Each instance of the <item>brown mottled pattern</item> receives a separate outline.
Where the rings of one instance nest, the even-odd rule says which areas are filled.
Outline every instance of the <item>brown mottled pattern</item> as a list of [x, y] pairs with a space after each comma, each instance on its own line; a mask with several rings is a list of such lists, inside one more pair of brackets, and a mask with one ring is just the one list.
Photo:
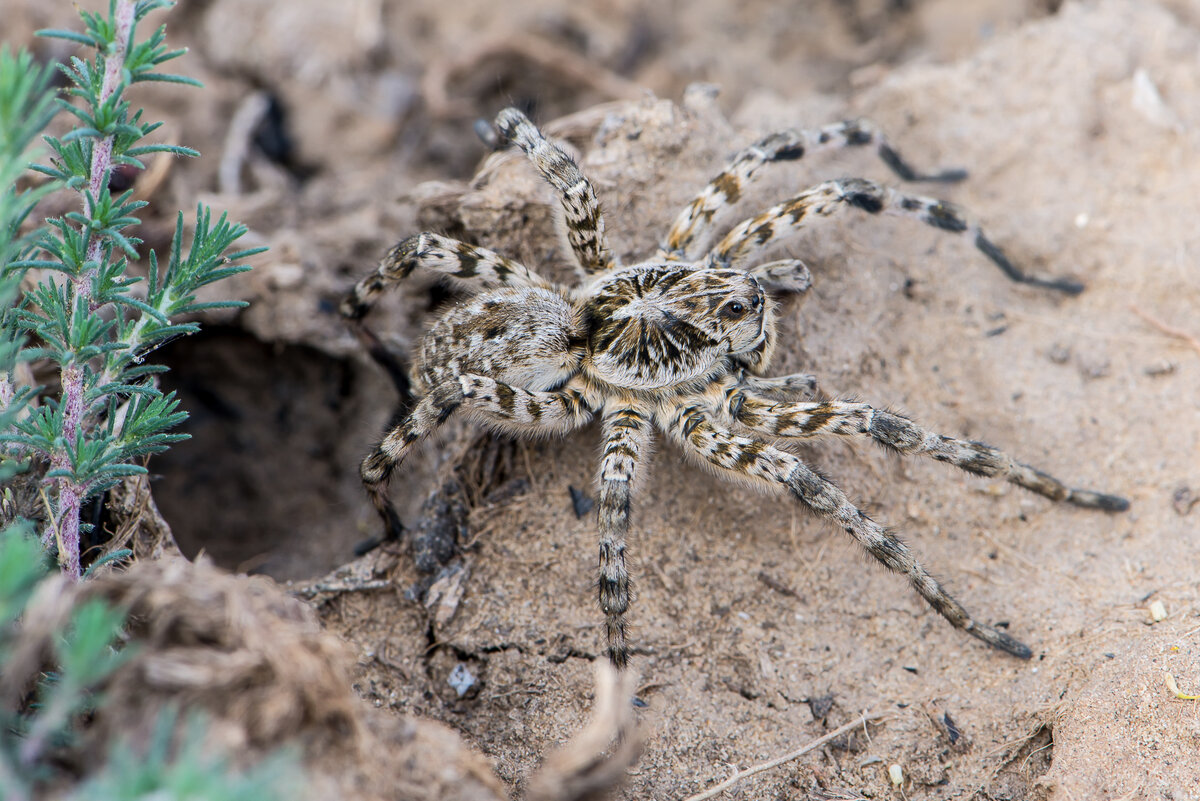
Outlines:
[[[763, 163], [796, 159], [818, 147], [878, 144], [880, 157], [904, 177], [916, 176], [868, 123], [848, 121], [810, 134], [792, 131], [767, 137], [741, 153], [678, 217], [667, 238], [669, 252], [642, 264], [622, 268], [611, 257], [595, 192], [571, 159], [512, 108], [496, 119], [501, 134], [521, 147], [562, 200], [572, 248], [589, 277], [586, 287], [555, 287], [522, 265], [482, 248], [427, 232], [403, 239], [348, 295], [340, 308], [375, 358], [399, 374], [394, 383], [415, 396], [403, 400], [409, 412], [361, 462], [362, 480], [392, 539], [405, 530], [384, 489], [413, 446], [457, 413], [502, 432], [527, 437], [566, 433], [602, 416], [603, 444], [599, 476], [598, 602], [604, 615], [608, 659], [623, 668], [630, 656], [627, 617], [632, 597], [626, 555], [636, 479], [656, 427], [666, 432], [692, 457], [723, 475], [790, 497], [847, 532], [886, 568], [904, 574], [916, 592], [953, 625], [1002, 650], [1027, 659], [1030, 650], [1007, 635], [975, 621], [926, 571], [899, 540], [849, 503], [843, 491], [767, 440], [843, 436], [867, 438], [904, 454], [922, 454], [975, 474], [1000, 477], [1054, 500], [1117, 512], [1129, 505], [1119, 497], [1069, 488], [1046, 473], [1015, 461], [991, 446], [926, 432], [909, 419], [859, 403], [811, 399], [817, 384], [810, 374], [767, 377], [777, 339], [773, 302], [763, 289], [804, 292], [812, 282], [806, 266], [795, 258], [755, 265], [752, 260], [781, 237], [847, 208], [912, 217], [943, 231], [971, 236], [976, 247], [1014, 279], [1071, 292], [1070, 282], [1038, 280], [1022, 274], [960, 209], [941, 201], [906, 195], [858, 178], [822, 183], [740, 224], [696, 264], [680, 261], [710, 239], [715, 212], [741, 197], [746, 183]], [[423, 338], [408, 382], [400, 358], [391, 357], [362, 321], [378, 295], [419, 268], [446, 276], [469, 296], [437, 315]]]

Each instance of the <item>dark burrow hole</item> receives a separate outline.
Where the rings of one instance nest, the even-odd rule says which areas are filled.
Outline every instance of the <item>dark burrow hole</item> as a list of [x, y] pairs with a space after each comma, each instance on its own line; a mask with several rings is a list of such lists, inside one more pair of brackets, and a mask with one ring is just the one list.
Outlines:
[[174, 390], [190, 416], [180, 429], [192, 437], [152, 459], [153, 496], [185, 554], [191, 558], [203, 550], [220, 566], [244, 572], [261, 572], [280, 579], [315, 577], [352, 558], [353, 545], [376, 532], [377, 522], [358, 479], [358, 463], [387, 422], [396, 398], [381, 373], [367, 365], [336, 359], [308, 346], [267, 344], [237, 328], [207, 328], [203, 333], [177, 341], [161, 352], [171, 371], [163, 376], [163, 390]]

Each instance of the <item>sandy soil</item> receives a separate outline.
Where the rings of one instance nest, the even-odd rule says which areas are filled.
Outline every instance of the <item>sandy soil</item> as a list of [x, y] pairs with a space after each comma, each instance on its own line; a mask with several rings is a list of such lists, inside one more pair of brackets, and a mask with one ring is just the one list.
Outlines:
[[[532, 3], [516, 8], [359, 0], [343, 4], [210, 1], [184, 4], [167, 19], [171, 41], [193, 48], [180, 67], [209, 85], [194, 95], [148, 94], [169, 138], [201, 149], [204, 160], [166, 167], [143, 238], [160, 246], [177, 209], [205, 199], [244, 221], [271, 250], [231, 291], [253, 305], [167, 354], [196, 438], [156, 462], [155, 498], [187, 553], [204, 547], [223, 565], [302, 582], [336, 567], [377, 525], [359, 490], [355, 463], [390, 415], [395, 397], [335, 318], [338, 297], [398, 237], [429, 227], [485, 244], [553, 273], [563, 268], [546, 190], [517, 155], [486, 156], [470, 124], [515, 101], [566, 137], [601, 194], [613, 244], [628, 259], [651, 253], [676, 212], [737, 148], [771, 130], [861, 115], [878, 122], [914, 164], [968, 167], [968, 182], [931, 191], [969, 207], [1017, 260], [1038, 273], [1074, 276], [1088, 285], [1075, 299], [1012, 284], [967, 244], [903, 221], [852, 217], [790, 244], [817, 279], [805, 300], [785, 300], [779, 372], [815, 371], [824, 391], [902, 410], [936, 431], [987, 441], [1068, 481], [1129, 496], [1132, 511], [1114, 516], [1057, 506], [1002, 484], [836, 442], [799, 451], [906, 538], [966, 606], [1034, 647], [1034, 660], [1020, 663], [956, 632], [838, 533], [784, 502], [720, 483], [661, 447], [637, 503], [635, 637], [645, 749], [620, 798], [684, 798], [750, 764], [786, 752], [871, 709], [887, 719], [802, 759], [738, 784], [738, 798], [1200, 798], [1200, 704], [1174, 698], [1163, 682], [1168, 671], [1186, 692], [1200, 692], [1199, 511], [1187, 499], [1200, 493], [1200, 353], [1145, 318], [1200, 336], [1195, 187], [1199, 184], [1200, 6], [1187, 2], [862, 2], [755, 3], [736, 13], [709, 2], [678, 18], [636, 2]], [[559, 441], [477, 453], [482, 440], [459, 428], [412, 463], [393, 491], [413, 522], [430, 492], [456, 474], [468, 508], [456, 555], [438, 587], [462, 593], [456, 605], [416, 602], [435, 576], [419, 573], [406, 555], [379, 551], [356, 570], [389, 579], [388, 589], [318, 595], [322, 623], [353, 646], [357, 692], [380, 708], [446, 722], [487, 757], [510, 788], [586, 720], [601, 633], [593, 602], [594, 520], [574, 515], [569, 486], [592, 492], [597, 430]], [[865, 153], [779, 167], [755, 185], [737, 211], [748, 215], [825, 176], [892, 177]], [[269, 91], [284, 107], [295, 151], [277, 160], [228, 132], [254, 91]], [[398, 348], [411, 342], [444, 292], [418, 281], [373, 318]], [[70, 25], [71, 9], [2, 2], [8, 39], [34, 27]], [[449, 682], [465, 669], [476, 681], [461, 698]], [[684, 89], [700, 79], [723, 85], [719, 97]], [[888, 765], [904, 768], [903, 787], [889, 784]], [[1168, 617], [1150, 624], [1155, 600]]]

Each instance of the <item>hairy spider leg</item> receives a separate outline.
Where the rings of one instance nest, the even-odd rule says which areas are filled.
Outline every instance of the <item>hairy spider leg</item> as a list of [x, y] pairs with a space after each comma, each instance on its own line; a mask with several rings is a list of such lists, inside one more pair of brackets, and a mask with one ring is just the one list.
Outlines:
[[[384, 522], [386, 540], [399, 540], [405, 529], [385, 490], [389, 476], [401, 464], [416, 443], [432, 434], [458, 410], [476, 421], [511, 435], [561, 434], [586, 424], [593, 416], [581, 393], [574, 386], [552, 391], [533, 392], [483, 376], [461, 375], [429, 389], [407, 416], [389, 431], [361, 463], [360, 474], [370, 499]], [[376, 542], [359, 550], [370, 550]]]
[[979, 476], [997, 477], [1055, 501], [1113, 512], [1128, 510], [1129, 502], [1118, 496], [1067, 487], [1059, 480], [1043, 471], [1017, 461], [999, 449], [983, 443], [963, 440], [926, 431], [908, 418], [861, 403], [830, 401], [812, 403], [776, 402], [753, 394], [731, 384], [725, 392], [724, 406], [731, 418], [752, 431], [775, 437], [804, 439], [827, 435], [867, 437], [891, 450], [907, 455], [923, 455]]
[[603, 453], [599, 473], [598, 519], [600, 532], [598, 594], [599, 604], [605, 617], [607, 652], [611, 663], [619, 669], [627, 668], [629, 656], [626, 615], [631, 601], [631, 584], [625, 557], [627, 535], [629, 531], [632, 495], [639, 462], [649, 450], [652, 436], [652, 426], [650, 412], [632, 403], [617, 403], [606, 409], [603, 418]]
[[771, 134], [738, 152], [723, 169], [677, 216], [660, 251], [663, 257], [673, 260], [694, 261], [702, 254], [714, 236], [714, 218], [720, 210], [731, 206], [741, 198], [746, 186], [764, 164], [798, 160], [806, 155], [820, 151], [874, 145], [879, 156], [903, 181], [955, 182], [966, 178], [966, 171], [957, 169], [921, 174], [902, 159], [877, 126], [867, 120], [857, 119], [836, 123], [814, 130], [789, 129]]
[[854, 506], [837, 486], [817, 474], [795, 456], [755, 438], [737, 435], [714, 424], [700, 407], [681, 403], [668, 412], [661, 424], [689, 455], [727, 475], [747, 480], [752, 484], [777, 494], [787, 493], [815, 513], [840, 527], [889, 570], [905, 575], [913, 589], [954, 626], [992, 646], [1023, 659], [1029, 659], [1033, 653], [1027, 646], [999, 630], [977, 621], [925, 570], [905, 544]]
[[817, 380], [815, 374], [799, 373], [775, 377], [763, 377], [744, 373], [737, 378], [738, 386], [755, 393], [769, 397], [785, 399], [798, 397], [809, 398], [816, 398]]
[[360, 280], [341, 302], [339, 311], [356, 337], [370, 355], [387, 373], [398, 393], [402, 412], [409, 413], [415, 403], [409, 373], [411, 365], [406, 358], [391, 351], [365, 323], [364, 319], [383, 292], [406, 278], [418, 267], [446, 277], [459, 288], [475, 293], [494, 287], [549, 287], [550, 283], [523, 265], [485, 248], [470, 245], [454, 239], [430, 233], [422, 233], [408, 237], [389, 249], [373, 273]]
[[500, 112], [495, 121], [496, 128], [504, 139], [518, 145], [543, 177], [558, 192], [563, 211], [568, 242], [584, 275], [593, 275], [619, 265], [606, 240], [604, 218], [593, 186], [569, 155], [548, 139], [516, 108], [506, 108]]
[[418, 267], [447, 277], [458, 287], [473, 292], [498, 287], [549, 287], [550, 283], [525, 266], [485, 248], [470, 245], [451, 238], [430, 233], [420, 233], [406, 238], [391, 248], [380, 262], [375, 272], [362, 279], [343, 300], [338, 311], [348, 320], [361, 320], [385, 290], [405, 279]]
[[797, 259], [785, 259], [756, 265], [745, 270], [757, 279], [767, 288], [775, 291], [799, 294], [807, 291], [812, 286], [812, 276], [805, 263]]
[[978, 249], [1015, 282], [1076, 294], [1083, 290], [1083, 285], [1073, 279], [1037, 277], [1023, 272], [985, 234], [980, 226], [962, 208], [942, 200], [904, 194], [883, 185], [864, 179], [853, 178], [823, 182], [735, 226], [705, 257], [705, 263], [727, 267], [745, 264], [782, 237], [794, 234], [809, 224], [825, 220], [850, 207], [874, 214], [884, 213], [915, 219], [942, 231], [970, 238]]

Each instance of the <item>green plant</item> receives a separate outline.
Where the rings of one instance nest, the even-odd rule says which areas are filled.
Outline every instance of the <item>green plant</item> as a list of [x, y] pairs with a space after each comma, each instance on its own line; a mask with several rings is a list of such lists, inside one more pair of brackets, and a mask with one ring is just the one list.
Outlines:
[[[72, 597], [73, 588], [50, 578], [47, 557], [27, 523], [17, 523], [0, 532], [0, 798], [16, 801], [42, 796], [49, 787], [64, 781], [62, 753], [74, 747], [77, 733], [87, 713], [98, 706], [97, 690], [123, 663], [137, 653], [137, 642], [118, 647], [126, 615], [103, 600]], [[159, 713], [147, 747], [136, 748], [121, 738], [102, 751], [64, 762], [79, 765], [88, 775], [68, 797], [81, 800], [129, 801], [141, 798], [184, 801], [295, 798], [301, 772], [294, 753], [283, 750], [242, 771], [233, 767], [227, 755], [207, 745], [209, 726], [204, 716], [192, 715], [178, 726], [179, 710], [169, 706]], [[55, 669], [43, 674], [42, 655]]]
[[[209, 309], [244, 305], [233, 301], [197, 302], [197, 289], [249, 268], [232, 263], [262, 250], [229, 251], [246, 229], [199, 206], [189, 246], [185, 250], [183, 217], [180, 213], [166, 266], [151, 252], [146, 280], [131, 272], [141, 241], [129, 232], [145, 202], [134, 200], [132, 190], [114, 196], [109, 184], [114, 167], [144, 168], [140, 158], [155, 152], [197, 157], [197, 151], [173, 145], [138, 144], [162, 124], [141, 122], [142, 110], [132, 110], [124, 92], [134, 83], [153, 81], [198, 86], [194, 80], [155, 71], [184, 52], [167, 50], [163, 26], [139, 43], [136, 26], [152, 11], [172, 5], [166, 0], [110, 0], [108, 14], [82, 12], [85, 31], [41, 31], [40, 35], [62, 38], [95, 48], [91, 61], [76, 57], [60, 68], [73, 86], [67, 94], [81, 103], [58, 99], [59, 106], [76, 118], [75, 128], [61, 138], [45, 137], [52, 152], [51, 164], [33, 169], [82, 195], [82, 209], [50, 220], [5, 256], [2, 278], [7, 281], [33, 268], [43, 271], [44, 278], [5, 314], [8, 328], [28, 335], [32, 343], [16, 353], [20, 360], [46, 359], [57, 365], [61, 382], [58, 395], [6, 422], [0, 440], [10, 458], [39, 454], [50, 465], [45, 477], [52, 489], [52, 503], [42, 542], [57, 545], [60, 563], [69, 575], [80, 577], [80, 509], [83, 503], [127, 476], [146, 472], [136, 461], [186, 437], [170, 431], [186, 418], [173, 395], [159, 392], [153, 377], [167, 368], [144, 361], [147, 354], [170, 339], [198, 330], [198, 322], [180, 322], [178, 317]], [[9, 371], [0, 382], [0, 399], [27, 400]]]
[[80, 801], [129, 801], [133, 799], [162, 799], [166, 801], [260, 801], [300, 797], [300, 771], [293, 753], [285, 749], [244, 771], [234, 769], [225, 755], [214, 752], [204, 744], [209, 724], [203, 716], [194, 715], [184, 722], [178, 747], [171, 748], [178, 715], [173, 709], [166, 709], [159, 716], [148, 748], [141, 750], [132, 748], [126, 743], [118, 743], [111, 750], [105, 765], [96, 777], [82, 784], [68, 797]]
[[[29, 662], [30, 646], [21, 644], [21, 618], [48, 570], [44, 552], [25, 523], [17, 523], [0, 533], [0, 690], [0, 798], [15, 799], [32, 798], [34, 789], [50, 777], [48, 753], [70, 742], [75, 720], [92, 705], [92, 688], [109, 675], [129, 652], [119, 653], [112, 648], [124, 621], [124, 614], [95, 599], [78, 605], [71, 613], [63, 629], [53, 633], [53, 657], [58, 670], [37, 680], [39, 664]], [[36, 683], [35, 703], [26, 703], [22, 696]]]
[[[50, 67], [38, 67], [26, 51], [13, 55], [6, 46], [0, 46], [0, 264], [5, 265], [0, 277], [0, 431], [6, 431], [18, 418], [33, 393], [32, 387], [18, 385], [12, 378], [25, 342], [16, 317], [16, 306], [20, 299], [20, 269], [10, 269], [8, 265], [28, 258], [34, 250], [33, 237], [20, 235], [20, 228], [39, 200], [56, 186], [51, 181], [36, 189], [21, 185], [32, 143], [54, 115], [54, 93], [50, 86]], [[10, 457], [10, 453], [0, 449], [0, 481], [7, 481], [20, 470], [22, 465]]]

